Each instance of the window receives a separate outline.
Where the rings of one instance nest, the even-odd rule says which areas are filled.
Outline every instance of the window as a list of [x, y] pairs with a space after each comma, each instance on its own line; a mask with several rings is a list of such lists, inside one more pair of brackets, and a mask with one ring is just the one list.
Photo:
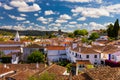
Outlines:
[[112, 59], [114, 59], [114, 55], [112, 55]]
[[77, 53], [76, 52], [75, 57], [77, 57]]
[[86, 58], [89, 58], [89, 55], [86, 55]]
[[72, 55], [74, 55], [74, 52], [72, 52]]
[[97, 58], [97, 55], [94, 55], [94, 58]]
[[81, 59], [81, 54], [80, 57]]
[[71, 51], [68, 52], [71, 53]]

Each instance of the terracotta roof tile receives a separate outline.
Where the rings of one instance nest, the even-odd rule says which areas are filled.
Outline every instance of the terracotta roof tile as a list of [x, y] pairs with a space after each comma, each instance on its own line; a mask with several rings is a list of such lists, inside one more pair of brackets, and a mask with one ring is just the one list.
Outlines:
[[16, 46], [13, 46], [9, 47], [0, 47], [0, 50], [19, 50], [22, 49], [18, 46], [19, 47]]
[[65, 50], [65, 47], [63, 46], [49, 46], [45, 48], [47, 48], [47, 50]]
[[25, 47], [26, 48], [44, 48], [44, 47], [37, 44], [32, 44]]

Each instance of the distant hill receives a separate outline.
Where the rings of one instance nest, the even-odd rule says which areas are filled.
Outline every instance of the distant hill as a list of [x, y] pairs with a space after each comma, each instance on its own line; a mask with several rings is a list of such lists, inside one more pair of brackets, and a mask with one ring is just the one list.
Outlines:
[[[53, 33], [57, 33], [59, 31], [45, 31], [31, 30], [26, 30], [22, 31], [19, 31], [20, 36], [21, 35], [32, 36], [42, 36], [49, 35]], [[8, 29], [0, 29], [0, 34], [5, 35], [14, 35], [16, 32], [16, 30]], [[63, 31], [62, 33], [64, 33]]]

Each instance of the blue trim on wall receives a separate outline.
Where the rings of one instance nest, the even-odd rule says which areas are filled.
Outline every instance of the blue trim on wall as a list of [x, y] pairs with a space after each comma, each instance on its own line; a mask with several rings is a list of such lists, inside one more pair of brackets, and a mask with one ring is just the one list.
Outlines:
[[111, 54], [109, 54], [109, 60], [111, 60]]

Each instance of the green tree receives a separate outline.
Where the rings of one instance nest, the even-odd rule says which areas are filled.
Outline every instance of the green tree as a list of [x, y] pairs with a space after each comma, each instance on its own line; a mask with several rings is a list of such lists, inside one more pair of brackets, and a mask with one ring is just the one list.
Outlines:
[[88, 31], [86, 29], [82, 29], [84, 30], [81, 30], [81, 35], [83, 36], [88, 35]]
[[47, 71], [45, 72], [39, 76], [37, 77], [31, 76], [33, 77], [28, 78], [28, 80], [55, 80], [55, 74], [49, 73]]
[[108, 37], [113, 37], [113, 25], [111, 24], [110, 23], [107, 27], [107, 33]]
[[27, 60], [30, 64], [31, 63], [44, 62], [45, 61], [45, 57], [43, 53], [39, 51], [37, 51], [37, 50], [33, 52], [28, 56]]
[[114, 35], [113, 36], [114, 38], [118, 38], [119, 26], [119, 20], [117, 19], [114, 24], [113, 30], [114, 34], [113, 32]]
[[85, 29], [81, 30], [76, 30], [73, 32], [75, 36], [79, 35], [84, 36], [88, 34], [88, 31]]
[[74, 34], [72, 33], [68, 33], [68, 37], [74, 38]]
[[0, 57], [3, 57], [5, 55], [3, 51], [0, 51]]
[[114, 38], [117, 39], [118, 38], [119, 28], [119, 20], [117, 19], [114, 24], [114, 25], [111, 24], [107, 26], [107, 33], [110, 38]]
[[88, 43], [88, 39], [83, 37], [84, 38], [81, 38], [82, 43]]
[[70, 63], [66, 65], [67, 71], [68, 72], [70, 72], [72, 68], [72, 64]]
[[95, 41], [98, 37], [99, 39], [99, 34], [95, 32], [91, 34], [89, 38], [89, 40]]

